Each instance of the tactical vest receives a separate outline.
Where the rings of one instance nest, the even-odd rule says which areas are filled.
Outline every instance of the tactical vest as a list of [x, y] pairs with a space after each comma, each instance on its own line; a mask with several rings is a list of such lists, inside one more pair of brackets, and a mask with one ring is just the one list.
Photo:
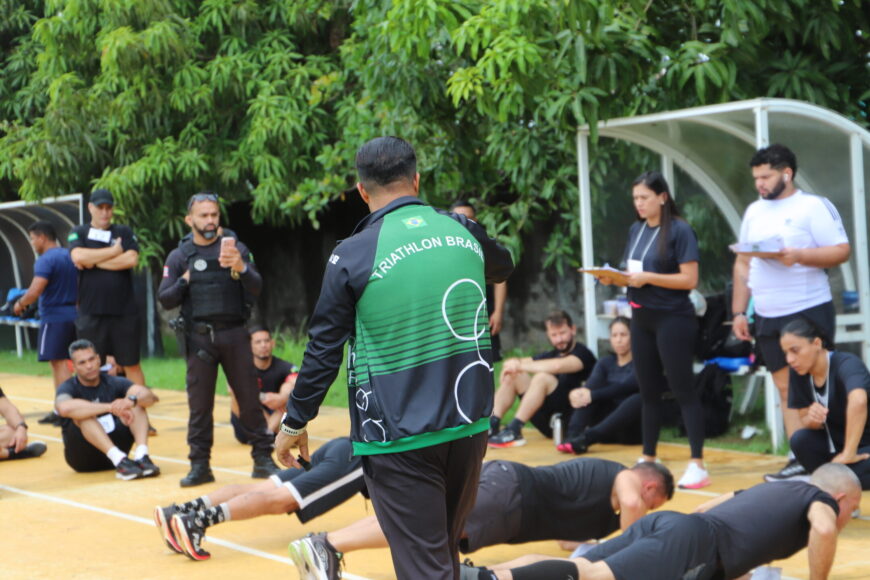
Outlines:
[[[209, 259], [202, 256], [191, 238], [185, 237], [178, 247], [186, 261], [190, 274], [188, 300], [185, 315], [195, 322], [244, 322], [249, 316], [252, 297], [245, 291], [241, 281], [232, 278], [230, 269], [221, 267], [217, 257]], [[220, 240], [214, 243], [220, 244]]]

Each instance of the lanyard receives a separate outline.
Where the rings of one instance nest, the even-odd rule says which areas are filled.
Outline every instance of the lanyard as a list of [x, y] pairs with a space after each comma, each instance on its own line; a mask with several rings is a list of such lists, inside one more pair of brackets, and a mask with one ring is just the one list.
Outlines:
[[[634, 244], [629, 252], [628, 259], [633, 259], [634, 253], [638, 246], [644, 232], [647, 228], [651, 229], [645, 222], [638, 235], [636, 239]], [[650, 248], [660, 231], [660, 226], [656, 226], [654, 233], [644, 249], [643, 253], [640, 258], [640, 262], [644, 262], [643, 261]]]
[[[821, 395], [818, 388], [814, 384], [812, 374], [809, 375], [808, 379], [810, 383], [811, 389], [815, 399], [818, 403], [827, 409], [828, 405], [829, 397], [832, 387], [830, 380], [831, 359], [833, 353], [829, 351], [827, 354], [828, 358], [828, 363], [826, 381], [824, 385], [824, 395]], [[837, 453], [826, 421], [824, 426], [828, 441], [829, 451], [831, 453]]]

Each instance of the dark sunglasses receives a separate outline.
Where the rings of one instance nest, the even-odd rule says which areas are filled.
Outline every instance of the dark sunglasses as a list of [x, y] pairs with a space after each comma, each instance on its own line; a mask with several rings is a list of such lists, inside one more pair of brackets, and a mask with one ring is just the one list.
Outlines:
[[206, 201], [210, 201], [216, 203], [218, 202], [219, 198], [218, 194], [209, 192], [203, 192], [192, 195], [189, 199], [187, 206], [188, 212], [194, 203], [199, 202]]

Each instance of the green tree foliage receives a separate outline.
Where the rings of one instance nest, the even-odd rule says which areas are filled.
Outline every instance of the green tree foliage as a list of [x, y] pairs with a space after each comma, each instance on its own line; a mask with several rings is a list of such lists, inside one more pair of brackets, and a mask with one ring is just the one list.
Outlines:
[[[255, 221], [317, 221], [319, 213], [353, 183], [353, 153], [363, 140], [381, 134], [398, 134], [413, 142], [421, 155], [422, 191], [430, 202], [444, 205], [456, 196], [469, 194], [483, 205], [482, 221], [520, 254], [520, 234], [553, 215], [562, 216], [546, 250], [548, 264], [564, 267], [577, 260], [577, 235], [575, 127], [603, 119], [762, 96], [802, 99], [834, 109], [866, 125], [870, 86], [870, 17], [861, 0], [684, 0], [666, 3], [646, 0], [275, 0], [0, 0], [0, 196], [30, 199], [105, 186], [117, 193], [123, 217], [136, 225], [152, 256], [160, 253], [160, 243], [180, 235], [182, 201], [195, 190], [214, 189], [230, 201], [251, 199]], [[627, 210], [628, 176], [608, 169], [632, 160], [637, 170], [652, 160], [604, 142], [593, 150], [598, 197], [594, 201], [597, 221]]]

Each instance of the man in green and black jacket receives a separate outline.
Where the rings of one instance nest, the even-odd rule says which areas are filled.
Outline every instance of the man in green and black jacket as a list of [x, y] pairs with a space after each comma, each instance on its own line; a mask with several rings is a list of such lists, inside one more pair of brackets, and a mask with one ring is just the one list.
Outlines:
[[372, 213], [357, 226], [353, 235], [339, 244], [328, 260], [320, 297], [311, 319], [309, 338], [301, 369], [276, 444], [279, 459], [286, 465], [298, 465], [289, 450], [297, 444], [303, 457], [308, 459], [306, 424], [313, 419], [340, 366], [344, 343], [349, 340], [348, 383], [354, 453], [362, 456], [365, 476], [378, 519], [389, 541], [398, 578], [458, 578], [457, 542], [466, 516], [474, 502], [493, 401], [493, 372], [484, 285], [504, 281], [514, 268], [508, 251], [488, 237], [480, 225], [461, 216], [430, 208], [418, 199], [419, 179], [413, 147], [396, 137], [381, 137], [362, 145], [356, 156], [359, 192]]

